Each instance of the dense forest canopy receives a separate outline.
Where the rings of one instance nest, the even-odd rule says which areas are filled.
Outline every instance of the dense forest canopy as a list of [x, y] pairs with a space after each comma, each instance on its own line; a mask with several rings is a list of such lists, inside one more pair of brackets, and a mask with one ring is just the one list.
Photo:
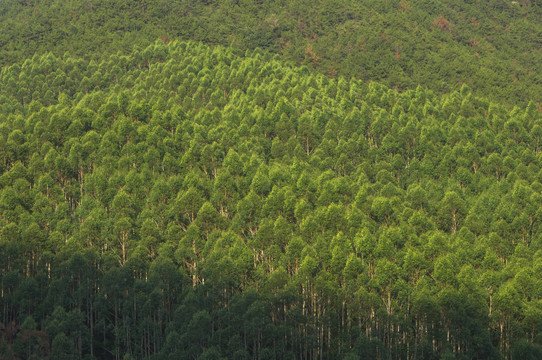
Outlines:
[[422, 86], [400, 93], [379, 83], [319, 75], [260, 50], [246, 52], [198, 43], [159, 41], [127, 55], [105, 53], [89, 61], [73, 55], [39, 54], [1, 69], [0, 78], [0, 357], [7, 359], [38, 358], [65, 359], [317, 359], [540, 359], [542, 355], [542, 152], [542, 118], [534, 102], [511, 109], [473, 94], [467, 85], [442, 97]]
[[61, 58], [67, 50], [71, 55], [100, 61], [103, 53], [116, 54], [119, 49], [127, 56], [135, 45], [144, 48], [159, 38], [202, 41], [211, 45], [232, 45], [243, 50], [259, 47], [332, 77], [340, 75], [367, 81], [377, 81], [393, 89], [408, 90], [420, 85], [441, 95], [460, 89], [466, 83], [475, 95], [513, 106], [519, 104], [526, 106], [531, 99], [540, 107], [542, 100], [542, 45], [542, 8], [537, 1], [481, 0], [442, 0], [420, 1], [396, 0], [371, 1], [367, 0], [287, 0], [274, 1], [250, 0], [163, 0], [159, 1], [137, 0], [2, 0], [0, 7], [0, 65], [7, 65], [21, 62], [37, 53], [51, 52]]

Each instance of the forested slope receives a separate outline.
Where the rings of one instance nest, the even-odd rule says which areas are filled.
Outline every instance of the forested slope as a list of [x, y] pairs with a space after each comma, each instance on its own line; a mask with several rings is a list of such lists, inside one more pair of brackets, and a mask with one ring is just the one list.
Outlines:
[[360, 0], [284, 0], [276, 1], [210, 0], [201, 1], [97, 0], [2, 0], [0, 8], [0, 65], [7, 65], [22, 61], [34, 55], [51, 51], [57, 56], [62, 56], [66, 50], [75, 55], [98, 60], [102, 53], [116, 54], [119, 49], [128, 55], [134, 45], [145, 47], [159, 38], [203, 41], [208, 44], [232, 45], [243, 50], [260, 47], [330, 76], [342, 75], [368, 81], [377, 81], [389, 87], [404, 90], [415, 88], [419, 84], [439, 94], [459, 90], [462, 84], [467, 84], [475, 94], [509, 105], [526, 105], [530, 100], [542, 102], [542, 45], [542, 8], [536, 1], [482, 0], [443, 0], [421, 1], [393, 0], [378, 1]]
[[191, 43], [158, 43], [128, 56], [113, 55], [88, 63], [79, 58], [42, 55], [2, 69], [0, 76], [0, 291], [1, 327], [0, 358], [16, 358], [181, 359], [197, 358], [260, 359], [359, 358], [392, 359], [538, 359], [542, 354], [542, 271], [541, 194], [542, 190], [541, 117], [534, 104], [511, 110], [473, 96], [467, 87], [440, 98], [422, 87], [401, 94], [376, 83], [332, 79], [286, 64], [259, 51], [240, 56], [230, 49]]

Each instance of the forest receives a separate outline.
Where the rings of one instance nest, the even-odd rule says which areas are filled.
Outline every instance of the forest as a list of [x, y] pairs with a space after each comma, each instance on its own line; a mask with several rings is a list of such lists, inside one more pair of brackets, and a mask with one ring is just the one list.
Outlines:
[[467, 84], [443, 96], [422, 85], [402, 92], [378, 82], [320, 74], [263, 49], [250, 50], [163, 39], [129, 53], [101, 54], [101, 58], [88, 60], [68, 53], [35, 55], [1, 68], [0, 84], [0, 359], [542, 359], [542, 116], [535, 101], [513, 107], [475, 95]]
[[466, 84], [474, 95], [492, 99], [510, 106], [519, 105], [525, 108], [531, 99], [540, 107], [542, 100], [542, 8], [537, 0], [434, 0], [428, 1], [382, 0], [123, 0], [2, 0], [0, 7], [0, 66], [23, 62], [35, 54], [51, 53], [62, 58], [67, 50], [71, 55], [100, 63], [102, 54], [115, 54], [119, 51], [128, 56], [135, 45], [141, 52], [159, 38], [199, 41], [209, 45], [232, 46], [243, 51], [261, 48], [318, 73], [380, 83], [390, 88], [405, 91], [421, 85], [439, 95], [446, 95]]

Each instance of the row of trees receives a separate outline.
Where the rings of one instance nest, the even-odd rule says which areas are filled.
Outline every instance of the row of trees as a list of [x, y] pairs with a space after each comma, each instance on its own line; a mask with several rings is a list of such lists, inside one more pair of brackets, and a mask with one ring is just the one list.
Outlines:
[[102, 53], [115, 54], [119, 50], [128, 55], [134, 45], [147, 46], [159, 38], [202, 41], [211, 45], [235, 46], [243, 51], [260, 47], [327, 75], [375, 81], [403, 91], [421, 85], [439, 94], [451, 93], [465, 83], [478, 95], [511, 105], [526, 105], [530, 99], [540, 103], [542, 91], [540, 73], [537, 68], [542, 61], [539, 40], [542, 34], [541, 9], [534, 2], [501, 0], [485, 1], [436, 0], [429, 3], [401, 0], [390, 0], [378, 4], [367, 0], [330, 0], [246, 1], [242, 0], [170, 1], [122, 0], [96, 1], [30, 0], [24, 1], [4, 0], [0, 12], [0, 65], [8, 65], [23, 61], [36, 53], [41, 54], [50, 51], [61, 57], [67, 50], [73, 55], [100, 61]]
[[537, 359], [542, 355], [542, 269], [541, 194], [542, 190], [541, 117], [534, 104], [512, 110], [473, 96], [467, 86], [442, 98], [422, 87], [399, 93], [379, 84], [312, 75], [307, 68], [294, 68], [258, 50], [239, 57], [234, 50], [191, 43], [157, 43], [129, 56], [105, 55], [101, 61], [86, 63], [77, 58], [43, 55], [3, 69], [0, 75], [0, 291], [1, 327], [0, 358], [103, 359], [281, 358], [472, 359]]

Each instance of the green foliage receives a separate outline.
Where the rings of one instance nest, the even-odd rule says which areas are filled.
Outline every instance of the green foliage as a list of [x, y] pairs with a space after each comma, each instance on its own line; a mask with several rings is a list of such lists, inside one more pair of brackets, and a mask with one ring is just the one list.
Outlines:
[[[377, 83], [328, 78], [284, 63], [259, 50], [240, 56], [236, 50], [187, 42], [155, 43], [128, 56], [103, 54], [96, 62], [46, 54], [4, 68], [0, 74], [0, 297], [2, 330], [1, 357], [100, 358], [374, 358], [536, 358], [540, 355], [542, 243], [541, 225], [542, 171], [538, 130], [542, 117], [532, 105], [511, 110], [475, 97], [466, 86], [441, 98], [423, 87], [400, 93]], [[329, 7], [330, 19], [343, 16]]]
[[[72, 84], [84, 93], [103, 88], [109, 81], [126, 87], [136, 78], [121, 79], [122, 68], [128, 63], [113, 63], [108, 75], [83, 74], [76, 82], [70, 75], [71, 69], [60, 73], [53, 72], [58, 63], [53, 54], [64, 59], [75, 56], [99, 63], [103, 54], [129, 54], [134, 46], [143, 49], [158, 39], [166, 43], [175, 39], [198, 41], [211, 45], [234, 46], [242, 52], [258, 48], [332, 77], [339, 76], [383, 83], [388, 87], [403, 90], [412, 89], [420, 84], [439, 94], [471, 89], [474, 94], [511, 105], [527, 104], [532, 100], [527, 116], [541, 103], [542, 83], [538, 69], [542, 55], [539, 41], [542, 31], [540, 6], [530, 1], [450, 1], [438, 0], [428, 3], [403, 0], [396, 0], [378, 3], [365, 0], [265, 1], [238, 1], [224, 0], [202, 1], [69, 1], [55, 0], [9, 1], [5, 0], [0, 11], [0, 66], [21, 63], [35, 54], [44, 56], [40, 64], [50, 84]], [[59, 93], [47, 88], [30, 86], [15, 88], [13, 83], [9, 83], [14, 95], [27, 104], [38, 96], [47, 104], [59, 97]], [[131, 62], [143, 66], [165, 61], [168, 52], [141, 51]], [[117, 112], [126, 110], [126, 101], [103, 101], [102, 114], [115, 118]], [[185, 80], [171, 79], [175, 88], [190, 91], [190, 102], [204, 100], [193, 96], [196, 89]], [[471, 116], [477, 105], [460, 100], [455, 111], [463, 116]], [[223, 89], [212, 89], [206, 98], [216, 105], [225, 104]], [[131, 115], [142, 119], [151, 107], [140, 104], [129, 109]], [[22, 74], [23, 80], [32, 83], [37, 73], [29, 69]], [[221, 76], [216, 80], [243, 82], [244, 73], [232, 78]], [[330, 88], [329, 96], [342, 95], [345, 89]], [[254, 92], [256, 102], [262, 104], [265, 92]], [[419, 113], [431, 112], [431, 107], [420, 103]], [[276, 131], [283, 134], [289, 124], [284, 124]], [[264, 75], [270, 68], [261, 67]]]

